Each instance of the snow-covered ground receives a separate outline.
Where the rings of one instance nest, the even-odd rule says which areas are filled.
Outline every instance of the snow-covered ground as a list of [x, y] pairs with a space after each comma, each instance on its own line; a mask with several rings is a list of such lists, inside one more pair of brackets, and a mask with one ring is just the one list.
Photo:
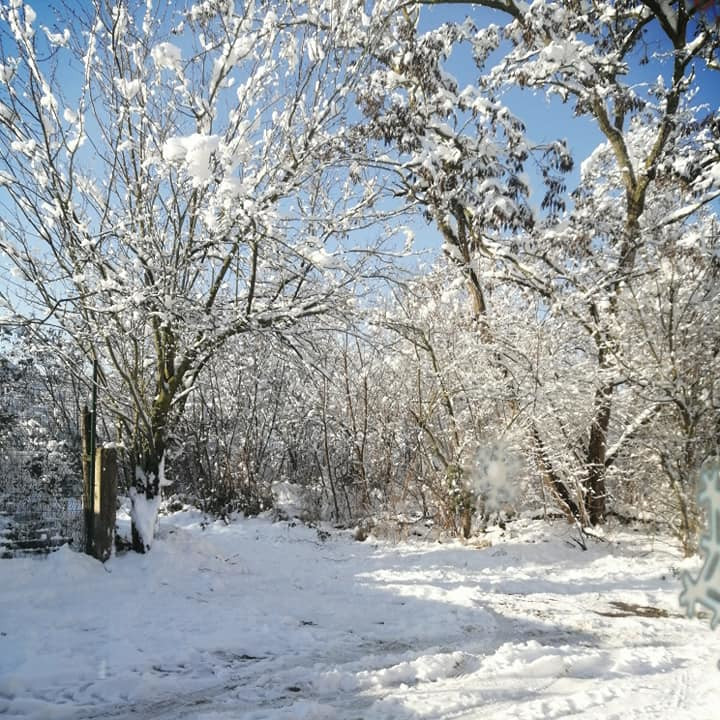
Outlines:
[[698, 561], [683, 562], [668, 546], [627, 532], [581, 552], [567, 527], [525, 522], [487, 536], [493, 543], [484, 548], [456, 543], [356, 541], [340, 532], [327, 538], [313, 529], [260, 519], [205, 526], [200, 515], [185, 511], [163, 519], [157, 542], [149, 555], [124, 554], [103, 564], [64, 548], [45, 559], [0, 560], [0, 715], [10, 718], [142, 718], [359, 720], [600, 718], [713, 720], [720, 717], [720, 633], [710, 631], [708, 621], [684, 619], [678, 606], [679, 568], [697, 568]]

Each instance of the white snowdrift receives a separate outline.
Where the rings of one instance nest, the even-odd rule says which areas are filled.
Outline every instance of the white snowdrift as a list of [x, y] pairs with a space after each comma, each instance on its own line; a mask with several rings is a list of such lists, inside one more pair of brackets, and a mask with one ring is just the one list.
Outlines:
[[494, 545], [357, 543], [338, 533], [323, 541], [315, 530], [257, 519], [207, 525], [199, 514], [184, 512], [162, 520], [152, 553], [112, 558], [105, 566], [65, 548], [46, 559], [0, 560], [0, 716], [11, 718], [195, 718], [205, 720], [349, 719], [558, 718], [709, 720], [718, 716], [720, 639], [704, 621], [689, 621], [679, 614], [677, 568], [687, 564], [667, 549], [631, 533], [583, 552], [569, 542], [570, 530], [529, 523], [490, 536]]

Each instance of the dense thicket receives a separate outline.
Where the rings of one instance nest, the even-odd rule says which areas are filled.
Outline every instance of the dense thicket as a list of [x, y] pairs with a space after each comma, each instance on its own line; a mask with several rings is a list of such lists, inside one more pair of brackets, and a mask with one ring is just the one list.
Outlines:
[[[259, 511], [292, 494], [298, 512], [348, 523], [388, 513], [418, 514], [466, 535], [495, 514], [554, 507], [582, 526], [602, 524], [609, 514], [662, 521], [674, 528], [688, 553], [694, 549], [699, 517], [693, 494], [697, 469], [720, 443], [720, 233], [715, 210], [720, 191], [720, 125], [712, 83], [717, 80], [719, 38], [713, 21], [691, 2], [407, 2], [199, 3], [172, 17], [132, 4], [97, 1], [89, 17], [42, 31], [29, 6], [4, 4], [0, 120], [4, 214], [0, 250], [26, 292], [5, 292], [6, 322], [25, 323], [37, 341], [57, 327], [99, 365], [104, 414], [127, 449], [128, 483], [135, 513], [156, 512], [163, 481], [211, 512]], [[440, 255], [429, 267], [408, 259], [413, 233], [439, 236]], [[554, 117], [594, 134], [598, 144], [591, 151], [555, 136]], [[79, 89], [62, 93], [58, 70], [62, 58], [75, 58]], [[523, 93], [547, 96], [547, 114], [542, 123]], [[152, 533], [138, 533], [137, 549], [150, 547]]]

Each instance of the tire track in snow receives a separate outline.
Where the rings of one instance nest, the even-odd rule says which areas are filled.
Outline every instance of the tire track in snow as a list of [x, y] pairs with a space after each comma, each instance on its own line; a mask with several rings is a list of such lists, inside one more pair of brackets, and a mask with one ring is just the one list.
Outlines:
[[[609, 677], [605, 665], [619, 663], [628, 669], [645, 664], [649, 673], [654, 671], [643, 654], [652, 648], [638, 648], [617, 658], [614, 653], [625, 649], [599, 645], [588, 647], [586, 631], [556, 628], [534, 634], [528, 641], [520, 642], [512, 620], [481, 642], [468, 642], [467, 636], [450, 638], [450, 648], [424, 647], [420, 643], [361, 640], [350, 635], [352, 646], [330, 658], [321, 652], [290, 656], [282, 655], [251, 659], [217, 651], [199, 669], [228, 673], [220, 681], [186, 693], [168, 692], [165, 697], [94, 707], [75, 716], [80, 720], [126, 720], [151, 717], [158, 720], [179, 720], [207, 713], [237, 716], [292, 708], [297, 703], [312, 703], [345, 719], [376, 705], [373, 716], [398, 718], [427, 716], [439, 720], [473, 718], [481, 708], [485, 717], [516, 717], [523, 720], [543, 720], [592, 711], [618, 699], [618, 692], [609, 688], [597, 689], [597, 682]], [[412, 708], [425, 700], [432, 705], [442, 699], [435, 714], [413, 714]], [[477, 675], [477, 692], [467, 693], [467, 676]], [[438, 670], [429, 674], [421, 668], [436, 663]]]
[[[142, 718], [157, 720], [171, 720], [191, 717], [201, 711], [245, 713], [289, 706], [300, 700], [330, 705], [337, 710], [358, 710], [373, 704], [379, 697], [373, 690], [372, 683], [357, 680], [358, 676], [387, 673], [415, 659], [433, 657], [422, 654], [426, 649], [435, 651], [433, 656], [453, 654], [451, 649], [423, 648], [421, 644], [378, 642], [369, 641], [355, 645], [361, 652], [351, 651], [329, 658], [325, 652], [294, 656], [269, 656], [252, 660], [243, 660], [234, 664], [223, 680], [189, 692], [170, 691], [157, 698], [94, 706], [86, 709], [78, 705], [78, 712], [72, 716], [78, 720], [126, 720]], [[396, 652], [387, 652], [394, 645]]]

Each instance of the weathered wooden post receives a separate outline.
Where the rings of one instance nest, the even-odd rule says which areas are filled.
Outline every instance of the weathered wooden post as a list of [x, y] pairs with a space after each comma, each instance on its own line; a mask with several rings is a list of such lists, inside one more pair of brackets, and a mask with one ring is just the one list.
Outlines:
[[84, 405], [81, 421], [82, 454], [83, 496], [84, 522], [84, 552], [96, 556], [94, 551], [95, 533], [95, 503], [96, 465], [95, 461], [96, 449], [97, 388], [98, 380], [98, 362], [94, 359], [93, 366], [91, 403], [91, 411]]
[[92, 470], [92, 412], [84, 405], [81, 420], [82, 450], [83, 501], [84, 527], [84, 553], [93, 554], [94, 521], [94, 485], [95, 479]]
[[112, 552], [115, 533], [117, 486], [117, 454], [114, 448], [97, 448], [95, 460], [94, 505], [94, 516], [93, 521], [94, 531], [92, 555], [103, 562], [109, 558]]

